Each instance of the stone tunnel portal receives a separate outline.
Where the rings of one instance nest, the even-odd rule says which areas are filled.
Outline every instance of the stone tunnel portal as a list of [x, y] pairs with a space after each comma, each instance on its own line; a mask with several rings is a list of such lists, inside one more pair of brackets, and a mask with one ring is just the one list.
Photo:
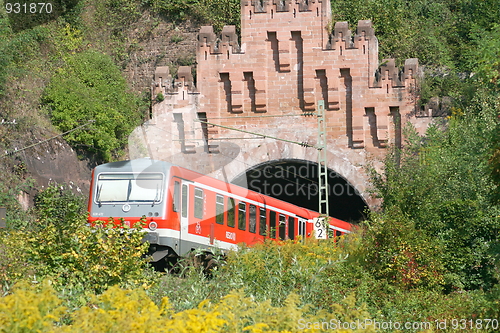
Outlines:
[[[257, 192], [274, 197], [311, 210], [318, 211], [319, 200], [318, 167], [317, 163], [304, 160], [293, 160], [277, 160], [260, 164], [248, 170], [234, 179], [232, 183], [245, 187]], [[366, 210], [368, 206], [364, 200], [356, 191], [352, 185], [335, 171], [328, 169], [329, 205], [329, 212], [331, 216], [350, 222], [358, 222], [363, 219]]]

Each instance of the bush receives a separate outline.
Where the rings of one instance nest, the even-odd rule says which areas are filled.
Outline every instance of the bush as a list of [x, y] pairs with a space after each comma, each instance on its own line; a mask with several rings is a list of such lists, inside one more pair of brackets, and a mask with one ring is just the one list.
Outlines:
[[65, 229], [69, 227], [74, 227], [73, 221], [77, 221], [81, 222], [86, 213], [85, 200], [83, 196], [79, 196], [75, 194], [65, 185], [60, 185], [53, 183], [44, 189], [38, 192], [34, 199], [35, 213], [38, 218], [37, 225], [33, 226], [34, 229], [44, 228], [50, 225], [54, 225], [58, 228]]
[[126, 286], [143, 285], [149, 288], [153, 277], [147, 274], [147, 261], [144, 257], [149, 243], [142, 243], [143, 233], [141, 223], [131, 227], [120, 221], [109, 222], [99, 221], [95, 227], [87, 226], [86, 213], [82, 213], [83, 209], [82, 199], [60, 186], [51, 185], [38, 194], [35, 201], [35, 212], [38, 216], [36, 223], [28, 228], [21, 228], [17, 230], [7, 230], [0, 232], [0, 283], [8, 287], [18, 280], [29, 277], [33, 279], [50, 278], [57, 288], [73, 288], [95, 292], [100, 292], [115, 284]]
[[[192, 268], [183, 278], [167, 275], [151, 289], [137, 288], [122, 289], [116, 285], [96, 290], [103, 295], [89, 295], [82, 292], [73, 282], [63, 287], [55, 280], [59, 297], [48, 283], [36, 284], [18, 283], [9, 296], [0, 298], [0, 330], [12, 332], [13, 328], [36, 329], [41, 332], [137, 331], [174, 332], [300, 332], [304, 331], [317, 332], [335, 328], [334, 324], [371, 320], [379, 322], [429, 322], [433, 325], [436, 320], [495, 318], [498, 314], [498, 287], [488, 293], [481, 291], [442, 293], [439, 288], [431, 289], [429, 285], [411, 286], [395, 282], [388, 278], [374, 278], [368, 271], [373, 262], [367, 260], [364, 264], [361, 256], [376, 250], [369, 245], [374, 237], [364, 240], [360, 231], [335, 243], [310, 240], [305, 243], [288, 241], [281, 244], [271, 243], [263, 244], [252, 250], [244, 248], [230, 255], [226, 265], [209, 279]], [[368, 332], [376, 330], [372, 325], [358, 330], [336, 330], [342, 332]], [[384, 268], [384, 259], [374, 264]], [[27, 310], [32, 315], [28, 321], [24, 315]], [[379, 248], [385, 254], [389, 247]], [[91, 269], [88, 274], [95, 274]]]
[[445, 271], [442, 260], [443, 247], [421, 230], [416, 230], [413, 222], [402, 215], [392, 216], [379, 216], [373, 215], [367, 226], [358, 257], [362, 259], [361, 264], [378, 279], [383, 279], [404, 289], [421, 288], [439, 290], [444, 283], [444, 277]]
[[85, 51], [68, 57], [65, 66], [59, 69], [46, 88], [43, 100], [51, 109], [51, 119], [58, 129], [64, 132], [71, 130], [92, 120], [95, 122], [83, 129], [72, 132], [65, 136], [66, 141], [79, 150], [94, 154], [104, 161], [109, 161], [113, 156], [117, 156], [126, 144], [130, 133], [142, 120], [142, 112], [143, 106], [140, 98], [128, 92], [126, 83], [120, 71], [109, 56], [95, 51]]
[[[125, 290], [114, 286], [101, 295], [92, 297], [91, 304], [69, 313], [72, 323], [64, 325], [60, 324], [68, 309], [62, 306], [61, 301], [56, 295], [50, 284], [45, 283], [39, 288], [23, 282], [15, 287], [12, 294], [0, 298], [0, 331], [13, 332], [35, 331], [40, 332], [177, 332], [284, 332], [303, 332], [307, 326], [309, 332], [316, 332], [326, 328], [322, 322], [330, 324], [338, 321], [349, 322], [363, 321], [369, 319], [367, 309], [355, 307], [355, 298], [351, 296], [335, 306], [335, 311], [331, 313], [322, 312], [312, 315], [307, 313], [307, 307], [299, 307], [298, 295], [292, 294], [288, 297], [283, 306], [272, 306], [269, 301], [259, 303], [250, 297], [245, 297], [242, 292], [232, 292], [215, 304], [206, 299], [195, 308], [174, 313], [167, 298], [163, 299], [160, 305], [155, 305], [142, 289]], [[371, 327], [365, 330], [339, 330], [339, 332], [375, 332]], [[24, 315], [29, 312], [29, 316]]]
[[[148, 243], [142, 243], [143, 234], [141, 225], [130, 227], [122, 222], [108, 223], [101, 222], [94, 227], [87, 226], [84, 219], [78, 219], [68, 222], [67, 227], [61, 228], [53, 224], [48, 225], [37, 234], [31, 233], [29, 240], [29, 259], [39, 264], [38, 269], [38, 274], [51, 279], [59, 286], [72, 286], [96, 292], [102, 292], [110, 286], [117, 284], [124, 286], [129, 285], [140, 285], [149, 286], [150, 281], [144, 272], [147, 262], [143, 255], [147, 252]], [[43, 234], [43, 242], [38, 236]]]
[[54, 332], [55, 325], [65, 313], [65, 308], [61, 305], [62, 301], [58, 298], [53, 289], [47, 281], [39, 288], [26, 282], [19, 283], [15, 287], [12, 294], [0, 298], [0, 332]]
[[[491, 250], [499, 241], [500, 225], [499, 208], [492, 200], [495, 188], [488, 160], [494, 146], [494, 135], [497, 128], [496, 111], [484, 100], [479, 100], [480, 96], [476, 96], [477, 104], [468, 108], [462, 114], [454, 113], [447, 124], [435, 124], [428, 129], [425, 136], [421, 137], [409, 129], [406, 136], [408, 139], [402, 150], [395, 150], [386, 157], [384, 174], [371, 174], [376, 193], [383, 199], [383, 207], [388, 215], [406, 213], [409, 223], [414, 223], [414, 233], [421, 233], [436, 246], [442, 246], [441, 258], [447, 272], [445, 277], [448, 290], [490, 288], [498, 282], [495, 276], [495, 268], [499, 260], [493, 256]], [[386, 223], [399, 223], [392, 220]]]
[[159, 92], [156, 97], [156, 101], [159, 103], [163, 101], [165, 99], [164, 95], [160, 92]]
[[36, 273], [36, 266], [29, 262], [26, 253], [26, 249], [28, 249], [31, 244], [29, 244], [25, 233], [21, 230], [0, 230], [0, 292], [8, 290], [17, 282], [24, 279], [27, 279]]

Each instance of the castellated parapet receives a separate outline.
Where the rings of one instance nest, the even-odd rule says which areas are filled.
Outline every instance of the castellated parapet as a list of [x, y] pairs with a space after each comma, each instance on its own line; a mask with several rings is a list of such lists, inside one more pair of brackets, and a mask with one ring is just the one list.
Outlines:
[[[416, 78], [419, 72], [417, 59], [406, 59], [403, 68], [398, 68], [393, 58], [379, 61], [377, 40], [371, 21], [359, 21], [355, 30], [351, 30], [346, 22], [332, 22], [330, 0], [241, 0], [241, 36], [234, 26], [225, 26], [218, 35], [210, 25], [200, 28], [197, 50], [197, 70], [194, 76], [190, 67], [180, 67], [174, 80], [168, 67], [158, 67], [154, 77], [152, 119], [134, 131], [132, 158], [148, 156], [155, 159], [169, 161], [225, 181], [233, 180], [249, 168], [271, 161], [294, 159], [317, 162], [318, 151], [291, 142], [316, 144], [318, 131], [316, 117], [306, 116], [317, 109], [319, 100], [325, 101], [327, 131], [327, 166], [346, 179], [371, 206], [377, 204], [367, 191], [368, 177], [362, 167], [372, 160], [371, 156], [383, 157], [389, 144], [401, 145], [402, 139], [401, 126], [409, 120], [423, 129], [430, 118], [415, 118], [417, 98], [415, 94]], [[257, 137], [251, 133], [260, 133], [266, 137]], [[271, 138], [286, 138], [287, 142]], [[235, 132], [234, 128], [245, 132]]]
[[262, 114], [273, 115], [294, 114], [315, 111], [318, 100], [324, 100], [328, 112], [329, 137], [344, 137], [346, 145], [352, 148], [372, 147], [383, 148], [391, 141], [396, 143], [401, 141], [400, 130], [401, 117], [407, 117], [414, 112], [416, 99], [413, 94], [418, 68], [418, 59], [407, 59], [402, 70], [396, 67], [393, 59], [378, 61], [378, 43], [371, 21], [360, 21], [354, 34], [349, 28], [347, 22], [336, 22], [332, 30], [330, 3], [324, 0], [242, 0], [241, 37], [240, 43], [234, 26], [226, 26], [218, 36], [211, 26], [203, 26], [200, 31], [197, 54], [197, 88], [200, 94], [199, 106], [208, 118], [235, 117], [226, 123], [233, 126], [237, 122], [252, 123], [251, 118], [241, 118], [240, 122], [237, 116]]

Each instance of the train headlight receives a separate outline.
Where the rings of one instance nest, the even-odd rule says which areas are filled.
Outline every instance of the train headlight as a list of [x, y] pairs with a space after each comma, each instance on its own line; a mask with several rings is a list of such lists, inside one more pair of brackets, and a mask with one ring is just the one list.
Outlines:
[[155, 231], [157, 228], [157, 223], [153, 221], [149, 223], [149, 229], [153, 231]]

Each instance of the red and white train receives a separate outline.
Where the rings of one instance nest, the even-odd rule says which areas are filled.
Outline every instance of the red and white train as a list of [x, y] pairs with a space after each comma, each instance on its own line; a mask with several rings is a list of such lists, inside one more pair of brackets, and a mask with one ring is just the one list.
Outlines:
[[[166, 162], [147, 159], [140, 159], [127, 161], [109, 163], [98, 166], [93, 170], [90, 196], [88, 206], [90, 223], [100, 220], [106, 220], [110, 217], [124, 219], [126, 223], [132, 225], [144, 217], [146, 217], [145, 238], [151, 245], [150, 250], [154, 263], [166, 258], [182, 256], [195, 249], [202, 249], [210, 251], [214, 248], [226, 250], [236, 248], [236, 244], [243, 243], [250, 245], [269, 239], [279, 240], [294, 239], [298, 236], [306, 237], [327, 238], [328, 232], [318, 213], [229, 183], [224, 182]], [[339, 236], [351, 230], [351, 224], [331, 217], [329, 221], [330, 235]]]

